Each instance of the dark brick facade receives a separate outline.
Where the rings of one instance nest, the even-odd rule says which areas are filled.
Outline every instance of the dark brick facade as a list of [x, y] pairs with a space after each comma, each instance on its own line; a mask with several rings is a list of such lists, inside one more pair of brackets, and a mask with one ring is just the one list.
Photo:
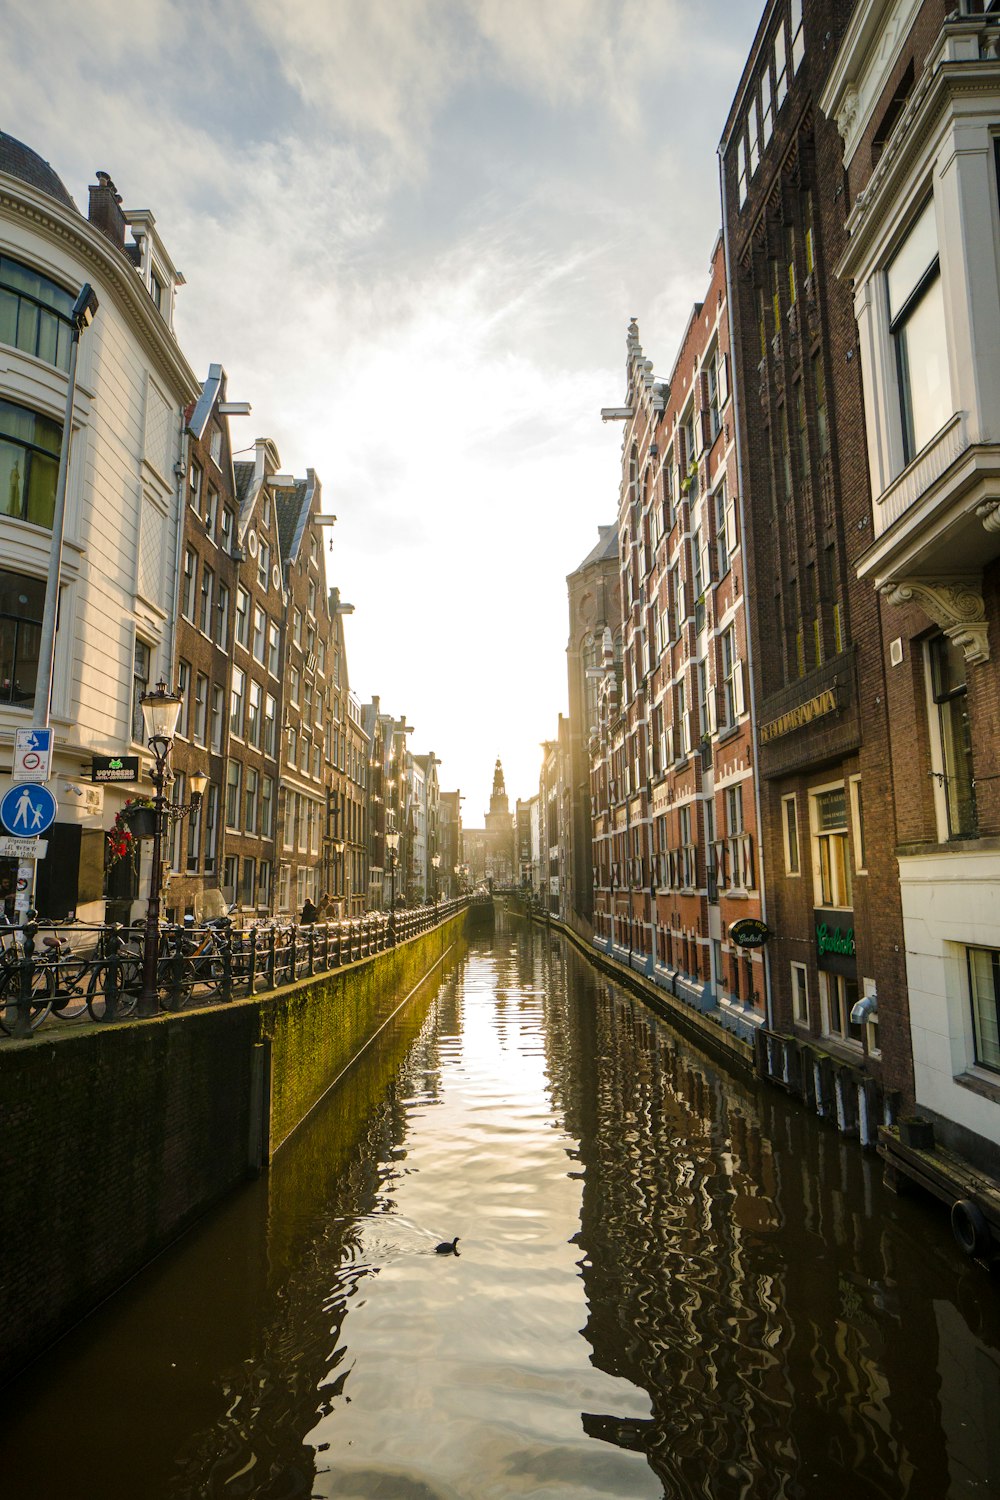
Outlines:
[[[806, 7], [804, 30], [793, 40], [788, 0], [777, 0], [766, 9], [727, 124], [721, 151], [735, 379], [738, 401], [762, 810], [771, 992], [775, 1029], [812, 1039], [907, 1099], [913, 1092], [894, 815], [895, 778], [890, 753], [882, 600], [855, 578], [854, 565], [871, 538], [871, 513], [858, 342], [851, 293], [833, 274], [846, 242], [847, 187], [838, 132], [816, 103], [854, 5], [848, 0], [817, 0]], [[820, 1005], [821, 972], [816, 927], [833, 911], [826, 925], [852, 931], [857, 954], [831, 968], [829, 954], [822, 961], [827, 1003]], [[878, 985], [878, 1031], [850, 1027], [845, 1014], [868, 979]], [[821, 861], [846, 855], [851, 890], [823, 903]], [[808, 996], [793, 997], [793, 964], [806, 979]]]

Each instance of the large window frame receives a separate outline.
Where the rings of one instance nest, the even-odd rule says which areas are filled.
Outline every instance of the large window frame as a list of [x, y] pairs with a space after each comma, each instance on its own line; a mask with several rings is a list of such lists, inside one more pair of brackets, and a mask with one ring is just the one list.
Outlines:
[[966, 949], [974, 1051], [975, 1064], [994, 1073], [1000, 1073], [1000, 951], [992, 949], [970, 948]]
[[63, 371], [68, 371], [73, 328], [72, 315], [75, 295], [39, 271], [6, 254], [0, 256], [0, 343], [17, 349]]
[[948, 338], [933, 195], [926, 199], [885, 269], [889, 331], [894, 349], [904, 465], [909, 464], [946, 424], [954, 412], [948, 358]]
[[853, 875], [850, 843], [851, 837], [848, 791], [844, 782], [810, 790], [810, 817], [813, 851], [814, 893], [816, 906], [833, 910], [853, 910]]
[[976, 837], [978, 828], [975, 783], [972, 755], [972, 737], [968, 706], [968, 692], [963, 650], [942, 633], [931, 637], [926, 644], [931, 731], [932, 773], [935, 781], [939, 828], [947, 840]]
[[8, 570], [0, 570], [0, 703], [29, 708], [34, 704], [37, 688], [38, 660], [45, 595], [45, 581]]
[[51, 417], [7, 399], [0, 399], [0, 515], [51, 530], [54, 511], [59, 461], [63, 437], [63, 425]]

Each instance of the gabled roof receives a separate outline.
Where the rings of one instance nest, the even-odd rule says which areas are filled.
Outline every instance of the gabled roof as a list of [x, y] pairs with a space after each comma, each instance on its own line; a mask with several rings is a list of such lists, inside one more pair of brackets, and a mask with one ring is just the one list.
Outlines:
[[307, 477], [303, 480], [297, 480], [294, 488], [279, 492], [276, 498], [276, 509], [279, 544], [283, 561], [289, 565], [296, 559], [304, 536], [316, 487], [315, 470], [307, 469]]
[[599, 524], [599, 541], [574, 571], [581, 572], [590, 565], [603, 561], [616, 559], [618, 555], [618, 530], [615, 524], [606, 525]]
[[195, 439], [200, 441], [203, 436], [217, 400], [225, 398], [226, 374], [221, 364], [214, 363], [210, 365], [208, 376], [202, 387], [201, 393], [194, 405], [187, 424], [188, 430]]

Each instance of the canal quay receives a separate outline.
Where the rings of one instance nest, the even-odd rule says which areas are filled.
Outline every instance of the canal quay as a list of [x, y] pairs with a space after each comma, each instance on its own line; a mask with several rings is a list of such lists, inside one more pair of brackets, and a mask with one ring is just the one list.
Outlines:
[[[996, 1280], [953, 1245], [946, 1216], [921, 1198], [898, 1198], [882, 1188], [880, 1163], [776, 1090], [735, 1077], [601, 975], [562, 936], [501, 912], [494, 936], [470, 938], [452, 967], [423, 989], [278, 1153], [269, 1172], [234, 1195], [7, 1389], [0, 1452], [4, 1495], [42, 1500], [193, 1500], [214, 1496], [356, 1500], [498, 1500], [511, 1496], [637, 1497], [977, 1497], [1000, 1494], [1000, 1315]], [[435, 1254], [437, 1242], [459, 1236], [457, 1256]]]

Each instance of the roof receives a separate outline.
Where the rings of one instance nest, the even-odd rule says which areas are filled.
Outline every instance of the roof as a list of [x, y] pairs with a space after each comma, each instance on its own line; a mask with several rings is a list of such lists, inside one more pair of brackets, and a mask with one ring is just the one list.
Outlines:
[[305, 516], [308, 512], [309, 488], [307, 480], [296, 480], [295, 487], [279, 492], [276, 497], [277, 528], [282, 559], [286, 562], [294, 561], [304, 527]]
[[591, 565], [602, 561], [616, 559], [618, 555], [618, 533], [616, 524], [599, 525], [599, 541], [575, 571], [579, 572]]
[[234, 474], [235, 497], [241, 511], [253, 489], [255, 474], [255, 465], [253, 461], [241, 460], [233, 462]]
[[79, 212], [74, 201], [59, 177], [45, 160], [23, 143], [8, 134], [0, 132], [0, 172], [18, 179], [75, 211]]

